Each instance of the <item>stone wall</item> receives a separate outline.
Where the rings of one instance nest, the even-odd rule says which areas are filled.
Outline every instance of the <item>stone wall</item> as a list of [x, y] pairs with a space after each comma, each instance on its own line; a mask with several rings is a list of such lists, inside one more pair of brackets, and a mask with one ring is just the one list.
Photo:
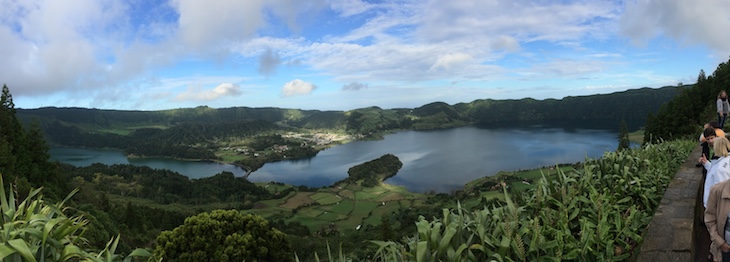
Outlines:
[[659, 206], [656, 211], [644, 236], [644, 240], [636, 257], [638, 261], [707, 261], [709, 246], [709, 238], [702, 219], [703, 215], [702, 194], [704, 182], [704, 176], [701, 168], [696, 167], [697, 160], [701, 155], [701, 148], [697, 147], [682, 165], [669, 185]]

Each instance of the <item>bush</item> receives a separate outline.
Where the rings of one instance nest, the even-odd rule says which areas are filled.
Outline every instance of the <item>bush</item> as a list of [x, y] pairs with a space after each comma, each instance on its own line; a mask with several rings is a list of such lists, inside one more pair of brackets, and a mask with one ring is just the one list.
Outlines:
[[210, 213], [203, 213], [185, 219], [184, 224], [171, 231], [164, 231], [158, 236], [156, 241], [155, 256], [169, 261], [291, 261], [293, 257], [291, 246], [287, 235], [270, 226], [267, 220], [257, 215], [249, 214], [245, 215], [235, 210], [215, 210]]

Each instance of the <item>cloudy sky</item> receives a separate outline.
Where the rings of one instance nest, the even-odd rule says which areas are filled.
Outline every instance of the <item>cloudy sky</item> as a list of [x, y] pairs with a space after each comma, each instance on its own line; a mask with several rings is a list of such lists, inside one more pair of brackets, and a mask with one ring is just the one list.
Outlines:
[[0, 0], [0, 81], [10, 88], [17, 108], [34, 108], [47, 106], [155, 110], [205, 105], [216, 108], [240, 106], [346, 110], [370, 106], [386, 108], [415, 107], [434, 101], [443, 101], [450, 104], [483, 99], [557, 98], [694, 82], [701, 69], [710, 76], [719, 63], [728, 61], [730, 53], [730, 4], [725, 0], [519, 0], [402, 0], [398, 1], [324, 0], [63, 0]]

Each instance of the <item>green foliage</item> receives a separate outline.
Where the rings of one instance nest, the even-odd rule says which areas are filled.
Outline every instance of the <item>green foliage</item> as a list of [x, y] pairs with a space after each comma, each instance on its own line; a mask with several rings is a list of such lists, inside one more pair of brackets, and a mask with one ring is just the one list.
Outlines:
[[76, 191], [71, 192], [62, 202], [54, 204], [45, 201], [40, 189], [35, 189], [30, 192], [27, 197], [18, 203], [15, 198], [14, 192], [6, 192], [2, 177], [0, 177], [0, 210], [2, 214], [2, 227], [0, 231], [0, 251], [0, 260], [5, 261], [89, 261], [97, 262], [130, 261], [134, 257], [151, 257], [150, 253], [142, 249], [135, 250], [127, 258], [116, 253], [116, 248], [119, 238], [113, 238], [109, 243], [106, 248], [98, 252], [82, 250], [86, 241], [81, 235], [86, 229], [88, 221], [80, 216], [66, 216], [67, 209], [64, 205]]
[[395, 156], [391, 154], [386, 154], [377, 159], [369, 161], [359, 165], [352, 167], [348, 170], [348, 178], [335, 183], [336, 184], [341, 182], [354, 183], [358, 181], [362, 181], [362, 187], [372, 187], [377, 185], [386, 179], [396, 175], [396, 174], [402, 166], [402, 162]]
[[48, 147], [45, 142], [42, 130], [37, 122], [32, 122], [27, 132], [17, 118], [12, 97], [7, 86], [3, 85], [2, 94], [0, 97], [0, 172], [9, 177], [24, 180], [17, 184], [29, 184], [36, 187], [45, 186], [51, 190], [51, 197], [55, 197], [58, 192], [65, 191], [65, 183], [60, 179], [53, 165], [48, 162], [49, 156], [48, 152]]
[[400, 110], [396, 109], [390, 110], [384, 110], [378, 107], [369, 107], [346, 112], [345, 115], [347, 116], [345, 129], [348, 133], [361, 134], [366, 134], [370, 135], [377, 134], [383, 131], [396, 129], [405, 128], [403, 123], [407, 110]]
[[203, 213], [186, 219], [184, 224], [171, 231], [164, 231], [157, 238], [156, 242], [155, 255], [167, 261], [278, 261], [291, 261], [293, 257], [289, 240], [287, 235], [270, 226], [268, 221], [256, 215], [249, 214], [245, 215], [235, 210], [216, 210], [209, 213]]
[[196, 204], [225, 201], [237, 202], [252, 201], [271, 198], [271, 193], [265, 189], [254, 184], [242, 177], [235, 177], [231, 172], [223, 172], [207, 178], [195, 179], [190, 179], [173, 171], [154, 169], [145, 166], [92, 164], [86, 167], [78, 167], [66, 166], [66, 175], [84, 178], [79, 183], [88, 184], [93, 189], [123, 196], [131, 196], [149, 199], [162, 204], [178, 203], [185, 204]]
[[454, 104], [454, 108], [463, 114], [479, 123], [488, 123], [518, 121], [534, 121], [538, 120], [549, 121], [615, 120], [637, 120], [642, 121], [646, 119], [648, 113], [655, 112], [663, 104], [677, 95], [679, 89], [674, 87], [664, 87], [658, 89], [644, 88], [609, 94], [601, 94], [588, 96], [566, 97], [560, 100], [551, 99], [541, 100], [536, 100], [529, 98], [518, 100], [476, 100], [470, 103]]
[[375, 255], [376, 261], [615, 261], [626, 261], [642, 240], [642, 232], [646, 228], [674, 173], [695, 145], [693, 141], [676, 141], [655, 145], [651, 144], [642, 149], [630, 149], [618, 152], [606, 152], [602, 158], [587, 161], [582, 170], [575, 172], [560, 172], [554, 177], [547, 176], [539, 181], [537, 187], [527, 192], [512, 196], [505, 191], [506, 206], [485, 206], [482, 210], [469, 211], [458, 207], [455, 211], [444, 209], [441, 217], [430, 221], [421, 216], [417, 223], [418, 234], [408, 240], [405, 245], [394, 242], [373, 241], [380, 249]]

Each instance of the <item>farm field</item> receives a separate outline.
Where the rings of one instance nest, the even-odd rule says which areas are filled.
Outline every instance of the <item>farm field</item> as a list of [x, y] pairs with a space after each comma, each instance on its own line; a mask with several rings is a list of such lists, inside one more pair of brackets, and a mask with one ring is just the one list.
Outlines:
[[[429, 195], [408, 192], [405, 188], [382, 183], [376, 187], [364, 188], [356, 184], [340, 184], [327, 188], [320, 189], [315, 192], [293, 192], [279, 199], [260, 201], [257, 205], [266, 208], [248, 210], [247, 212], [254, 213], [267, 218], [277, 217], [286, 218], [287, 222], [297, 221], [308, 227], [311, 232], [316, 232], [328, 227], [342, 231], [357, 230], [358, 226], [370, 225], [374, 226], [379, 224], [382, 216], [396, 211], [400, 208], [406, 208], [415, 202], [414, 200], [425, 200]], [[258, 184], [271, 192], [284, 190], [290, 187], [265, 183]]]

